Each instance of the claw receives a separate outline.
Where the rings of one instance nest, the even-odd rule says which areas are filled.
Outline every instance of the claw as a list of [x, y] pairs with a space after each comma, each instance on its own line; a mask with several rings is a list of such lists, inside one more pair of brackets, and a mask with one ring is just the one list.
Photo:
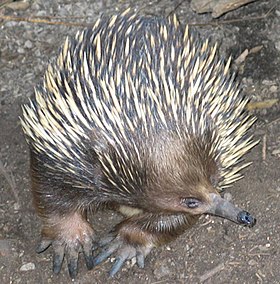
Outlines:
[[111, 269], [109, 275], [111, 276], [109, 277], [114, 277], [116, 273], [120, 270], [124, 263], [126, 259], [127, 258], [120, 257], [119, 256], [113, 265]]
[[136, 261], [139, 268], [144, 268], [145, 261], [145, 257], [142, 252], [137, 251], [136, 257]]
[[68, 268], [69, 274], [71, 278], [71, 279], [75, 279], [77, 275], [78, 267], [78, 258], [72, 258], [74, 259], [70, 259], [68, 262]]
[[135, 251], [133, 247], [129, 246], [125, 246], [120, 249], [119, 250], [119, 255], [112, 268], [109, 274], [111, 278], [112, 277], [121, 269], [121, 268], [126, 260], [128, 260], [135, 256]]
[[77, 275], [78, 263], [79, 252], [81, 248], [81, 247], [80, 243], [77, 242], [71, 246], [67, 247], [66, 252], [68, 267], [69, 274], [71, 278], [71, 279], [75, 279]]
[[83, 254], [85, 259], [86, 265], [88, 270], [91, 270], [94, 266], [93, 257], [91, 252], [97, 248], [96, 244], [95, 246], [92, 239], [91, 239], [83, 245]]
[[118, 249], [119, 245], [117, 244], [112, 244], [112, 246], [110, 246], [102, 251], [94, 260], [93, 263], [94, 261], [94, 266], [96, 266], [105, 260], [113, 253]]
[[45, 251], [52, 243], [52, 240], [41, 240], [39, 244], [37, 245], [36, 250], [37, 253], [41, 253]]
[[87, 244], [83, 246], [83, 253], [86, 264], [88, 270], [91, 270], [94, 266], [92, 252], [95, 248], [94, 247], [92, 244]]
[[94, 261], [93, 256], [89, 255], [87, 255], [84, 251], [84, 256], [86, 264], [88, 270], [91, 270], [94, 266]]
[[64, 258], [64, 247], [63, 245], [59, 245], [54, 243], [54, 248], [53, 265], [53, 271], [56, 275], [57, 274], [60, 272]]

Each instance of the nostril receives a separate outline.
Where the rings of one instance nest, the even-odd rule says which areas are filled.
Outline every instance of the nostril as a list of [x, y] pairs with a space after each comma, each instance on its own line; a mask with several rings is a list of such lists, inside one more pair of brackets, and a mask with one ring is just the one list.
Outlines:
[[243, 211], [238, 214], [237, 219], [240, 224], [244, 224], [245, 226], [252, 227], [256, 224], [256, 219], [249, 213], [245, 211]]

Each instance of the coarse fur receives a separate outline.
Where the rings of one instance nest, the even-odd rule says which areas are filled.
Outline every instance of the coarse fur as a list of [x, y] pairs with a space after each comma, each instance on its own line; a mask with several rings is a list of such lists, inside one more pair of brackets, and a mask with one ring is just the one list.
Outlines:
[[240, 170], [248, 165], [239, 163], [244, 154], [256, 144], [247, 133], [256, 118], [249, 116], [245, 108], [249, 99], [240, 93], [240, 88], [235, 75], [230, 72], [230, 59], [225, 63], [217, 53], [217, 46], [210, 43], [208, 39], [202, 41], [198, 35], [181, 26], [175, 16], [167, 19], [142, 16], [127, 11], [109, 18], [103, 17], [97, 21], [93, 28], [77, 33], [75, 39], [67, 39], [60, 51], [56, 61], [49, 65], [42, 84], [35, 89], [35, 98], [23, 107], [22, 125], [31, 151], [31, 174], [35, 204], [44, 223], [43, 236], [53, 240], [58, 237], [57, 229], [62, 234], [59, 218], [79, 213], [83, 217], [89, 209], [96, 210], [103, 205], [119, 205], [130, 217], [115, 228], [126, 232], [126, 242], [156, 245], [169, 241], [193, 224], [203, 212], [198, 210], [193, 214], [182, 209], [177, 201], [183, 197], [194, 197], [207, 203], [209, 192], [217, 192], [241, 178]]

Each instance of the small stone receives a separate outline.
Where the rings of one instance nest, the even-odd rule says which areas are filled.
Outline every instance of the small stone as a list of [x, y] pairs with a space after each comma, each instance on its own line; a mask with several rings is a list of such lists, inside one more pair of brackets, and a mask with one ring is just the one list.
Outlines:
[[24, 45], [25, 48], [31, 49], [33, 47], [33, 43], [29, 40], [27, 40]]
[[11, 3], [7, 3], [5, 6], [7, 7], [5, 8], [9, 8], [16, 11], [17, 10], [26, 10], [28, 7], [29, 9], [30, 3], [26, 1], [11, 1]]
[[34, 270], [35, 268], [35, 264], [31, 262], [29, 263], [27, 263], [23, 265], [20, 267], [20, 271], [25, 271]]
[[257, 263], [254, 259], [250, 259], [252, 260], [249, 260], [248, 264], [251, 266], [253, 266], [257, 265]]
[[273, 93], [277, 92], [278, 88], [276, 85], [272, 85], [274, 86], [271, 86], [269, 90], [271, 90], [269, 91]]
[[273, 85], [274, 82], [270, 80], [269, 80], [266, 79], [262, 81], [263, 86], [264, 85], [269, 86]]
[[17, 52], [20, 54], [24, 54], [25, 52], [24, 48], [20, 47], [17, 49]]
[[275, 47], [279, 52], [280, 50], [280, 41], [276, 41], [275, 43]]
[[36, 14], [36, 16], [46, 16], [47, 12], [43, 10], [39, 10]]
[[137, 261], [136, 257], [133, 257], [131, 260], [129, 265], [132, 267], [137, 263]]
[[14, 211], [18, 211], [20, 209], [20, 205], [17, 201], [15, 204], [14, 202]]
[[265, 252], [270, 250], [270, 244], [266, 244], [264, 245], [259, 245], [258, 247], [260, 251]]
[[7, 21], [5, 24], [5, 28], [6, 27], [10, 28], [8, 27], [14, 27], [18, 25], [18, 22], [9, 21], [11, 22]]
[[273, 150], [271, 154], [274, 156], [276, 156], [280, 155], [280, 149], [276, 149], [274, 150]]

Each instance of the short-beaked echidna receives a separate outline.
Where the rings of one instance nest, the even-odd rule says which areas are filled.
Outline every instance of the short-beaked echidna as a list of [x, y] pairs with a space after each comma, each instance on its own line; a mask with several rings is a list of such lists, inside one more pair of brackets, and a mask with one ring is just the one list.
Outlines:
[[[103, 17], [91, 28], [78, 33], [74, 39], [67, 39], [54, 62], [49, 65], [42, 84], [35, 89], [35, 97], [23, 107], [22, 125], [31, 151], [31, 173], [34, 202], [43, 223], [42, 239], [36, 251], [41, 252], [52, 245], [54, 249], [54, 273], [60, 271], [64, 256], [66, 254], [70, 276], [75, 278], [79, 251], [83, 251], [88, 269], [92, 268], [114, 253], [117, 257], [110, 274], [115, 274], [127, 259], [135, 257], [139, 266], [144, 267], [144, 258], [152, 248], [170, 241], [182, 233], [197, 221], [200, 215], [206, 213], [220, 216], [244, 225], [253, 226], [256, 220], [248, 213], [239, 209], [220, 196], [220, 190], [242, 177], [239, 171], [248, 164], [239, 165], [241, 157], [256, 144], [247, 133], [255, 119], [248, 114], [245, 108], [248, 99], [242, 95], [236, 77], [230, 70], [230, 59], [225, 62], [217, 55], [216, 47], [179, 24], [175, 16], [166, 19], [139, 15], [127, 11], [109, 18]], [[103, 248], [100, 254], [92, 253], [95, 241], [95, 234], [87, 219], [87, 213], [104, 207], [115, 208], [127, 217], [116, 226], [109, 236], [99, 242]]]

